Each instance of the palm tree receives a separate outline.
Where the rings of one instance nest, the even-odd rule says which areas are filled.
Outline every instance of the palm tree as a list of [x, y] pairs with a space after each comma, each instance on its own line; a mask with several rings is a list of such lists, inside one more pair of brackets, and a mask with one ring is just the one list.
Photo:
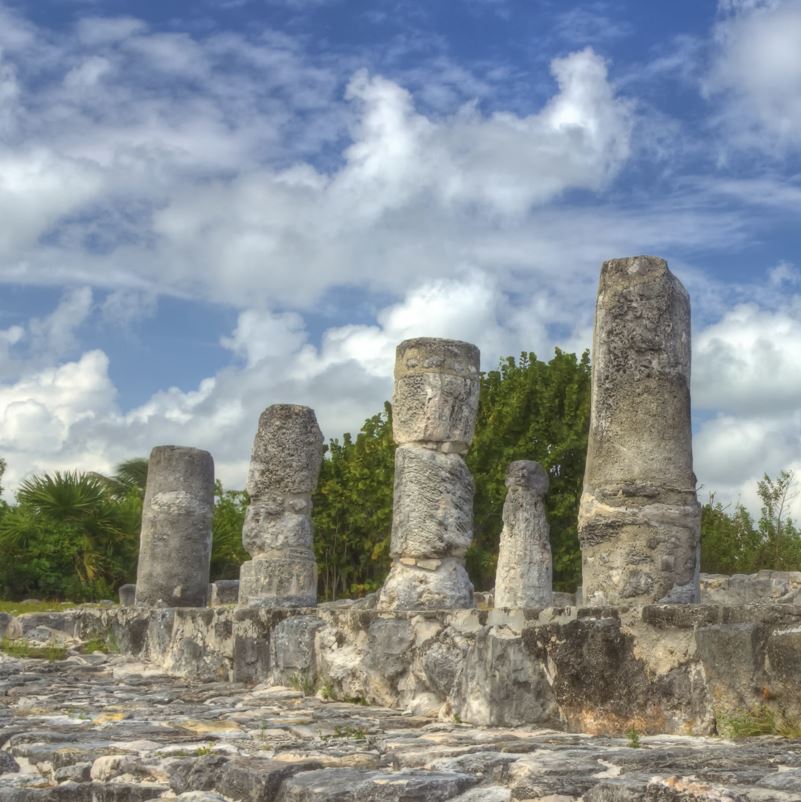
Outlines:
[[[22, 483], [17, 492], [18, 504], [0, 519], [0, 550], [29, 578], [30, 591], [42, 586], [45, 592], [87, 598], [110, 595], [117, 585], [129, 579], [135, 567], [135, 558], [141, 515], [141, 499], [135, 486], [126, 493], [116, 494], [121, 487], [98, 473], [58, 472], [31, 477]], [[14, 583], [14, 576], [10, 574], [5, 579], [6, 587]]]
[[134, 495], [143, 500], [145, 491], [148, 471], [148, 458], [134, 457], [119, 463], [115, 468], [114, 474], [110, 476], [97, 473], [90, 474], [97, 477], [105, 484], [108, 491], [112, 496], [119, 499], [129, 495]]

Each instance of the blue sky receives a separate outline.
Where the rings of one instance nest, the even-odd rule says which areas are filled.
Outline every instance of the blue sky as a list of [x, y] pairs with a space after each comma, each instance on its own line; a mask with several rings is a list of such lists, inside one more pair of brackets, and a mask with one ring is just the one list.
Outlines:
[[209, 448], [225, 485], [242, 486], [259, 411], [271, 403], [290, 401], [313, 405], [327, 437], [355, 430], [390, 394], [394, 345], [404, 337], [452, 336], [479, 344], [485, 369], [507, 354], [589, 346], [599, 263], [608, 258], [649, 252], [666, 258], [693, 296], [695, 455], [702, 490], [754, 504], [754, 482], [763, 473], [801, 466], [801, 0], [566, 2], [507, 0], [238, 0], [188, 3], [121, 0], [0, 0], [0, 452], [8, 462], [8, 490], [32, 471], [72, 468], [108, 470], [117, 462], [169, 442]]

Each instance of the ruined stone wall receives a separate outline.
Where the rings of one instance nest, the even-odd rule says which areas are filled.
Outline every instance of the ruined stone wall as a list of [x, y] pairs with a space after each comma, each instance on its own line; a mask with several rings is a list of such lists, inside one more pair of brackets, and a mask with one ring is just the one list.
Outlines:
[[382, 611], [350, 605], [306, 609], [232, 608], [147, 610], [140, 608], [83, 609], [66, 613], [30, 614], [0, 621], [9, 637], [52, 638], [77, 636], [86, 639], [108, 633], [122, 651], [172, 674], [203, 679], [284, 684], [302, 683], [340, 699], [357, 699], [427, 715], [485, 725], [547, 727], [588, 733], [711, 733], [718, 716], [766, 708], [781, 716], [801, 717], [801, 606], [767, 605], [741, 607], [654, 605], [637, 608], [554, 608], [539, 610]]

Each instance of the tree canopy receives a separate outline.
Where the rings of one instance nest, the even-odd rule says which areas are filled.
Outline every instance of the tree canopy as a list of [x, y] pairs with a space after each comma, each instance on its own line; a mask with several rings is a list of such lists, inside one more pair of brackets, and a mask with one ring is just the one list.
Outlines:
[[[551, 477], [547, 501], [554, 565], [554, 589], [573, 592], [580, 582], [580, 556], [576, 523], [585, 463], [590, 409], [590, 354], [578, 356], [557, 350], [547, 363], [531, 352], [503, 359], [497, 368], [481, 375], [481, 391], [474, 441], [465, 459], [475, 479], [474, 539], [466, 561], [475, 588], [486, 591], [494, 584], [507, 465], [516, 459], [538, 460]], [[0, 596], [17, 599], [29, 597], [82, 600], [114, 597], [119, 584], [134, 581], [148, 460], [136, 457], [120, 464], [111, 476], [94, 473], [62, 472], [34, 476], [19, 485], [14, 505], [0, 504]], [[395, 449], [391, 406], [386, 402], [382, 411], [366, 420], [358, 433], [330, 440], [314, 499], [313, 517], [321, 599], [357, 596], [379, 588], [389, 570]], [[795, 493], [793, 474], [784, 470], [774, 479], [765, 474], [756, 487], [762, 506], [758, 520], [740, 503], [726, 508], [712, 495], [702, 509], [701, 567], [704, 572], [750, 572], [765, 568], [801, 571], [801, 533], [787, 512]], [[248, 558], [240, 538], [249, 499], [245, 490], [226, 490], [218, 480], [215, 487], [211, 579], [238, 578], [240, 564]], [[6, 463], [0, 457], [0, 484]]]

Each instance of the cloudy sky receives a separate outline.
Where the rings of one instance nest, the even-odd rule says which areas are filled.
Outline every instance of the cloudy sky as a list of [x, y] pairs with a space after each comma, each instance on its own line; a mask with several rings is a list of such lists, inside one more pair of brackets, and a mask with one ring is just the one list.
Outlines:
[[208, 448], [227, 487], [242, 487], [258, 413], [273, 402], [313, 405], [327, 437], [354, 430], [390, 396], [394, 344], [408, 336], [448, 336], [477, 343], [486, 369], [525, 349], [548, 359], [554, 346], [580, 351], [589, 345], [599, 265], [606, 258], [644, 253], [664, 256], [693, 295], [695, 456], [702, 493], [753, 504], [755, 479], [801, 463], [801, 0], [607, 0], [195, 0], [0, 0], [0, 454], [8, 461], [7, 491], [32, 471], [73, 468], [101, 470], [167, 442]]

